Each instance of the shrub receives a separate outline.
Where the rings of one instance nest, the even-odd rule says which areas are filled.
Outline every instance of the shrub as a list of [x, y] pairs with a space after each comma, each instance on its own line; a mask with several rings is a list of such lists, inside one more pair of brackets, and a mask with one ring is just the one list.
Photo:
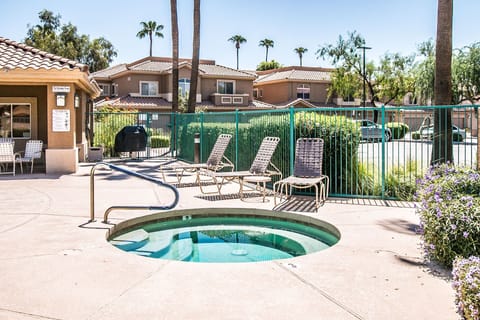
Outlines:
[[153, 148], [169, 147], [170, 143], [170, 141], [169, 137], [163, 136], [153, 135], [152, 137], [151, 135], [150, 146]]
[[459, 257], [454, 261], [452, 274], [453, 276], [453, 286], [455, 290], [455, 300], [457, 307], [457, 311], [462, 317], [462, 319], [471, 320], [480, 320], [480, 258], [472, 255], [470, 258], [466, 259]]
[[400, 139], [404, 138], [404, 137], [409, 130], [409, 126], [404, 123], [396, 122], [390, 122], [385, 124], [385, 127], [389, 128], [392, 134], [392, 138], [395, 139]]
[[137, 112], [122, 112], [117, 111], [113, 112], [106, 112], [108, 113], [101, 112], [95, 113], [94, 133], [93, 146], [104, 146], [104, 154], [107, 156], [113, 156], [114, 152], [115, 136], [123, 127], [131, 125], [135, 125], [137, 122]]
[[417, 199], [420, 203], [416, 210], [420, 217], [422, 231], [423, 246], [427, 257], [447, 266], [451, 266], [456, 256], [466, 257], [480, 254], [480, 174], [472, 169], [463, 167], [455, 167], [445, 164], [438, 166], [432, 167], [418, 186]]
[[421, 135], [419, 131], [415, 131], [411, 133], [411, 137], [413, 140], [417, 140], [421, 139]]

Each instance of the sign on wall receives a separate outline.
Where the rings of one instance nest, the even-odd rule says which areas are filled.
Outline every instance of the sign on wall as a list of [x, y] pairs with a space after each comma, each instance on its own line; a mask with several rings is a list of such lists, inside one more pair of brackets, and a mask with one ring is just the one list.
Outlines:
[[69, 132], [70, 130], [70, 110], [63, 110], [56, 109], [52, 110], [52, 131], [55, 132]]
[[53, 92], [56, 93], [69, 93], [70, 91], [70, 86], [53, 86], [52, 89]]

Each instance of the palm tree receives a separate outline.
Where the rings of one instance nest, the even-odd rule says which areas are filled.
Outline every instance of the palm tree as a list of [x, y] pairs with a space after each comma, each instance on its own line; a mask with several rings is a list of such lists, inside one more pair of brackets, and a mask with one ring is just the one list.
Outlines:
[[160, 32], [162, 31], [164, 27], [163, 25], [159, 25], [154, 21], [149, 21], [147, 22], [140, 22], [142, 29], [138, 32], [136, 36], [142, 39], [148, 35], [150, 42], [150, 56], [152, 56], [152, 51], [153, 35], [162, 38], [164, 37], [162, 33]]
[[269, 47], [274, 47], [274, 41], [266, 38], [259, 42], [259, 46], [262, 46], [266, 48], [266, 56], [265, 61], [268, 62], [268, 51]]
[[178, 86], [179, 78], [179, 70], [178, 66], [179, 62], [179, 36], [178, 29], [177, 6], [177, 0], [170, 0], [171, 12], [172, 37], [172, 111], [174, 112], [178, 111], [179, 103], [179, 84]]
[[235, 43], [237, 59], [237, 71], [239, 68], [239, 54], [240, 44], [247, 42], [247, 41], [243, 36], [239, 35], [235, 35], [228, 39], [228, 41]]
[[300, 66], [302, 66], [302, 62], [303, 54], [308, 51], [308, 49], [303, 47], [297, 47], [299, 48], [295, 48], [294, 50], [299, 56], [300, 62]]
[[[452, 77], [451, 73], [452, 51], [452, 30], [453, 8], [453, 0], [438, 0], [437, 30], [436, 43], [435, 71], [434, 88], [434, 101], [437, 106], [448, 105], [452, 104]], [[451, 109], [438, 108], [434, 110], [434, 133], [432, 151], [431, 164], [453, 162], [452, 122], [451, 115]]]
[[200, 0], [194, 0], [194, 27], [193, 42], [192, 65], [190, 81], [190, 88], [187, 113], [194, 113], [195, 111], [196, 104], [197, 86], [199, 70], [199, 63], [200, 41]]

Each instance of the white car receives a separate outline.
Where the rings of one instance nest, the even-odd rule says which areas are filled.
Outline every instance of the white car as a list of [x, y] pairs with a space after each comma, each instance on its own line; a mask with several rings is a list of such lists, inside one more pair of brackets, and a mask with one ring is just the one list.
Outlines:
[[[464, 141], [466, 138], [466, 131], [454, 125], [452, 125], [452, 130], [453, 140], [456, 141]], [[422, 139], [426, 139], [433, 140], [434, 127], [435, 126], [431, 125], [430, 126], [421, 128], [419, 129], [420, 135]]]
[[370, 120], [366, 120], [364, 119], [362, 120], [357, 120], [357, 122], [360, 126], [361, 138], [364, 140], [381, 140], [382, 138], [383, 133], [385, 137], [385, 141], [391, 141], [392, 137], [392, 134], [390, 129], [385, 127], [383, 132], [382, 127], [382, 126]]

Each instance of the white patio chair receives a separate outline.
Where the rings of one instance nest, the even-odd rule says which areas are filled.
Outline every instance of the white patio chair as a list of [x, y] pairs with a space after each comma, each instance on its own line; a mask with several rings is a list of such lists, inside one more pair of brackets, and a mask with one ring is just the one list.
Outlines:
[[[12, 142], [0, 142], [0, 160], [1, 170], [0, 174], [8, 174], [13, 173], [11, 174], [15, 175], [15, 160], [14, 147], [14, 143]], [[11, 163], [13, 168], [12, 167], [12, 171], [7, 171], [7, 170], [9, 163]]]
[[17, 154], [15, 161], [20, 164], [21, 171], [23, 174], [23, 163], [30, 163], [31, 167], [31, 173], [33, 173], [33, 170], [34, 160], [37, 159], [41, 158], [42, 149], [43, 145], [43, 141], [39, 140], [29, 140], [26, 144], [25, 151]]

